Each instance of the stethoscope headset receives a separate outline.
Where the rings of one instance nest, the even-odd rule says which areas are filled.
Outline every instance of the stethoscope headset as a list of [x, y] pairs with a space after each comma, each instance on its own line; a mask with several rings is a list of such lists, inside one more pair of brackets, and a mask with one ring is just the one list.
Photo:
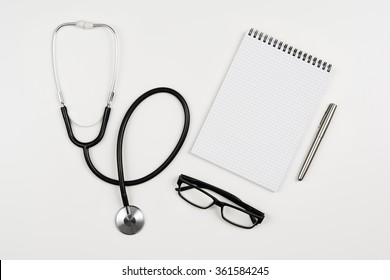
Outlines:
[[[171, 88], [161, 87], [152, 89], [146, 92], [136, 99], [127, 111], [123, 119], [118, 133], [116, 154], [117, 164], [118, 179], [114, 179], [106, 176], [99, 171], [94, 165], [91, 159], [89, 150], [96, 145], [103, 139], [108, 122], [111, 110], [111, 105], [113, 101], [118, 66], [118, 42], [115, 30], [110, 26], [106, 24], [78, 21], [60, 24], [54, 31], [52, 41], [52, 59], [54, 76], [62, 114], [68, 136], [72, 143], [83, 150], [84, 157], [88, 167], [96, 176], [107, 183], [119, 186], [123, 205], [116, 215], [116, 225], [119, 231], [125, 234], [130, 235], [135, 234], [143, 228], [144, 222], [144, 215], [138, 207], [129, 204], [126, 187], [141, 184], [150, 180], [162, 172], [173, 160], [181, 148], [184, 142], [188, 132], [190, 121], [190, 114], [188, 106], [185, 100], [181, 94]], [[71, 26], [83, 29], [104, 28], [110, 31], [112, 35], [114, 44], [114, 64], [111, 84], [105, 109], [102, 118], [100, 130], [96, 138], [88, 142], [79, 141], [75, 136], [72, 129], [72, 121], [69, 116], [64, 100], [59, 81], [56, 62], [56, 36], [60, 28]], [[126, 127], [131, 116], [135, 110], [145, 99], [159, 93], [167, 93], [176, 97], [182, 106], [184, 113], [184, 124], [181, 135], [175, 147], [166, 159], [157, 169], [145, 176], [134, 180], [125, 180], [123, 168], [123, 141]]]

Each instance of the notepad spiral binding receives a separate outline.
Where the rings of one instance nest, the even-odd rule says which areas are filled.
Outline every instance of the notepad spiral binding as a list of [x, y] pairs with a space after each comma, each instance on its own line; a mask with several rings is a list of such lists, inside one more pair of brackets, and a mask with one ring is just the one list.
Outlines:
[[295, 57], [320, 68], [329, 72], [331, 71], [332, 65], [324, 61], [324, 62], [316, 57], [313, 58], [313, 56], [306, 53], [304, 53], [296, 48], [271, 37], [264, 33], [259, 31], [252, 28], [251, 28], [247, 35], [258, 39], [260, 41], [267, 44], [272, 46]]

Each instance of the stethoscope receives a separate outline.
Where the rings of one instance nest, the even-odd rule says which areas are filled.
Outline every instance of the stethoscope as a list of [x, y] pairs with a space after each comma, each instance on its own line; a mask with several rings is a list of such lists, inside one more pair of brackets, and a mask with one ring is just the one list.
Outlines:
[[[85, 22], [86, 21], [78, 21], [60, 24], [54, 31], [52, 41], [52, 55], [53, 69], [57, 92], [61, 107], [61, 110], [67, 133], [72, 143], [83, 150], [85, 160], [90, 170], [100, 179], [110, 184], [119, 185], [123, 206], [118, 212], [116, 216], [116, 225], [119, 231], [125, 234], [130, 235], [135, 234], [140, 231], [143, 227], [145, 219], [143, 214], [138, 207], [129, 204], [128, 197], [126, 191], [126, 186], [138, 185], [150, 180], [159, 174], [168, 166], [178, 153], [184, 142], [189, 128], [190, 120], [190, 115], [188, 106], [184, 98], [176, 91], [170, 88], [161, 87], [149, 90], [136, 99], [127, 111], [123, 119], [118, 133], [116, 154], [117, 158], [117, 162], [118, 180], [106, 176], [99, 171], [94, 165], [90, 156], [89, 149], [98, 144], [102, 139], [105, 133], [111, 110], [111, 106], [114, 96], [114, 92], [117, 75], [118, 55], [118, 42], [115, 30], [110, 26], [106, 24]], [[102, 119], [100, 130], [96, 138], [88, 142], [80, 142], [74, 135], [72, 129], [72, 122], [68, 114], [60, 86], [56, 62], [56, 35], [60, 29], [68, 26], [72, 26], [84, 29], [105, 28], [111, 32], [114, 44], [114, 53], [113, 57], [114, 63], [111, 86], [109, 92], [107, 102]], [[124, 176], [122, 152], [124, 135], [127, 124], [132, 114], [140, 103], [149, 97], [158, 93], [167, 93], [172, 95], [178, 99], [182, 106], [184, 113], [184, 126], [180, 137], [174, 149], [166, 159], [159, 167], [149, 174], [143, 177], [133, 180], [125, 180]]]

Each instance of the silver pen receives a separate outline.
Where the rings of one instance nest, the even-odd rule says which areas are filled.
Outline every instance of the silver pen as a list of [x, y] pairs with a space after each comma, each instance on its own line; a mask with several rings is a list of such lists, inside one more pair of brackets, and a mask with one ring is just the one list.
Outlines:
[[319, 125], [317, 134], [313, 143], [308, 153], [301, 169], [298, 176], [298, 180], [301, 181], [304, 177], [311, 163], [325, 133], [331, 121], [335, 111], [337, 107], [337, 105], [333, 103], [331, 103], [328, 107]]

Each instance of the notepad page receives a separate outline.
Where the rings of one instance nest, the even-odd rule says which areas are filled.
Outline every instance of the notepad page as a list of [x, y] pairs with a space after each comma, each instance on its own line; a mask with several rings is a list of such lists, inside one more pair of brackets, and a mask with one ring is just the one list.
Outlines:
[[271, 45], [246, 34], [242, 42], [192, 149], [192, 153], [232, 172], [258, 184], [272, 191], [276, 191], [280, 186], [299, 143], [325, 89], [329, 74], [330, 73]]

